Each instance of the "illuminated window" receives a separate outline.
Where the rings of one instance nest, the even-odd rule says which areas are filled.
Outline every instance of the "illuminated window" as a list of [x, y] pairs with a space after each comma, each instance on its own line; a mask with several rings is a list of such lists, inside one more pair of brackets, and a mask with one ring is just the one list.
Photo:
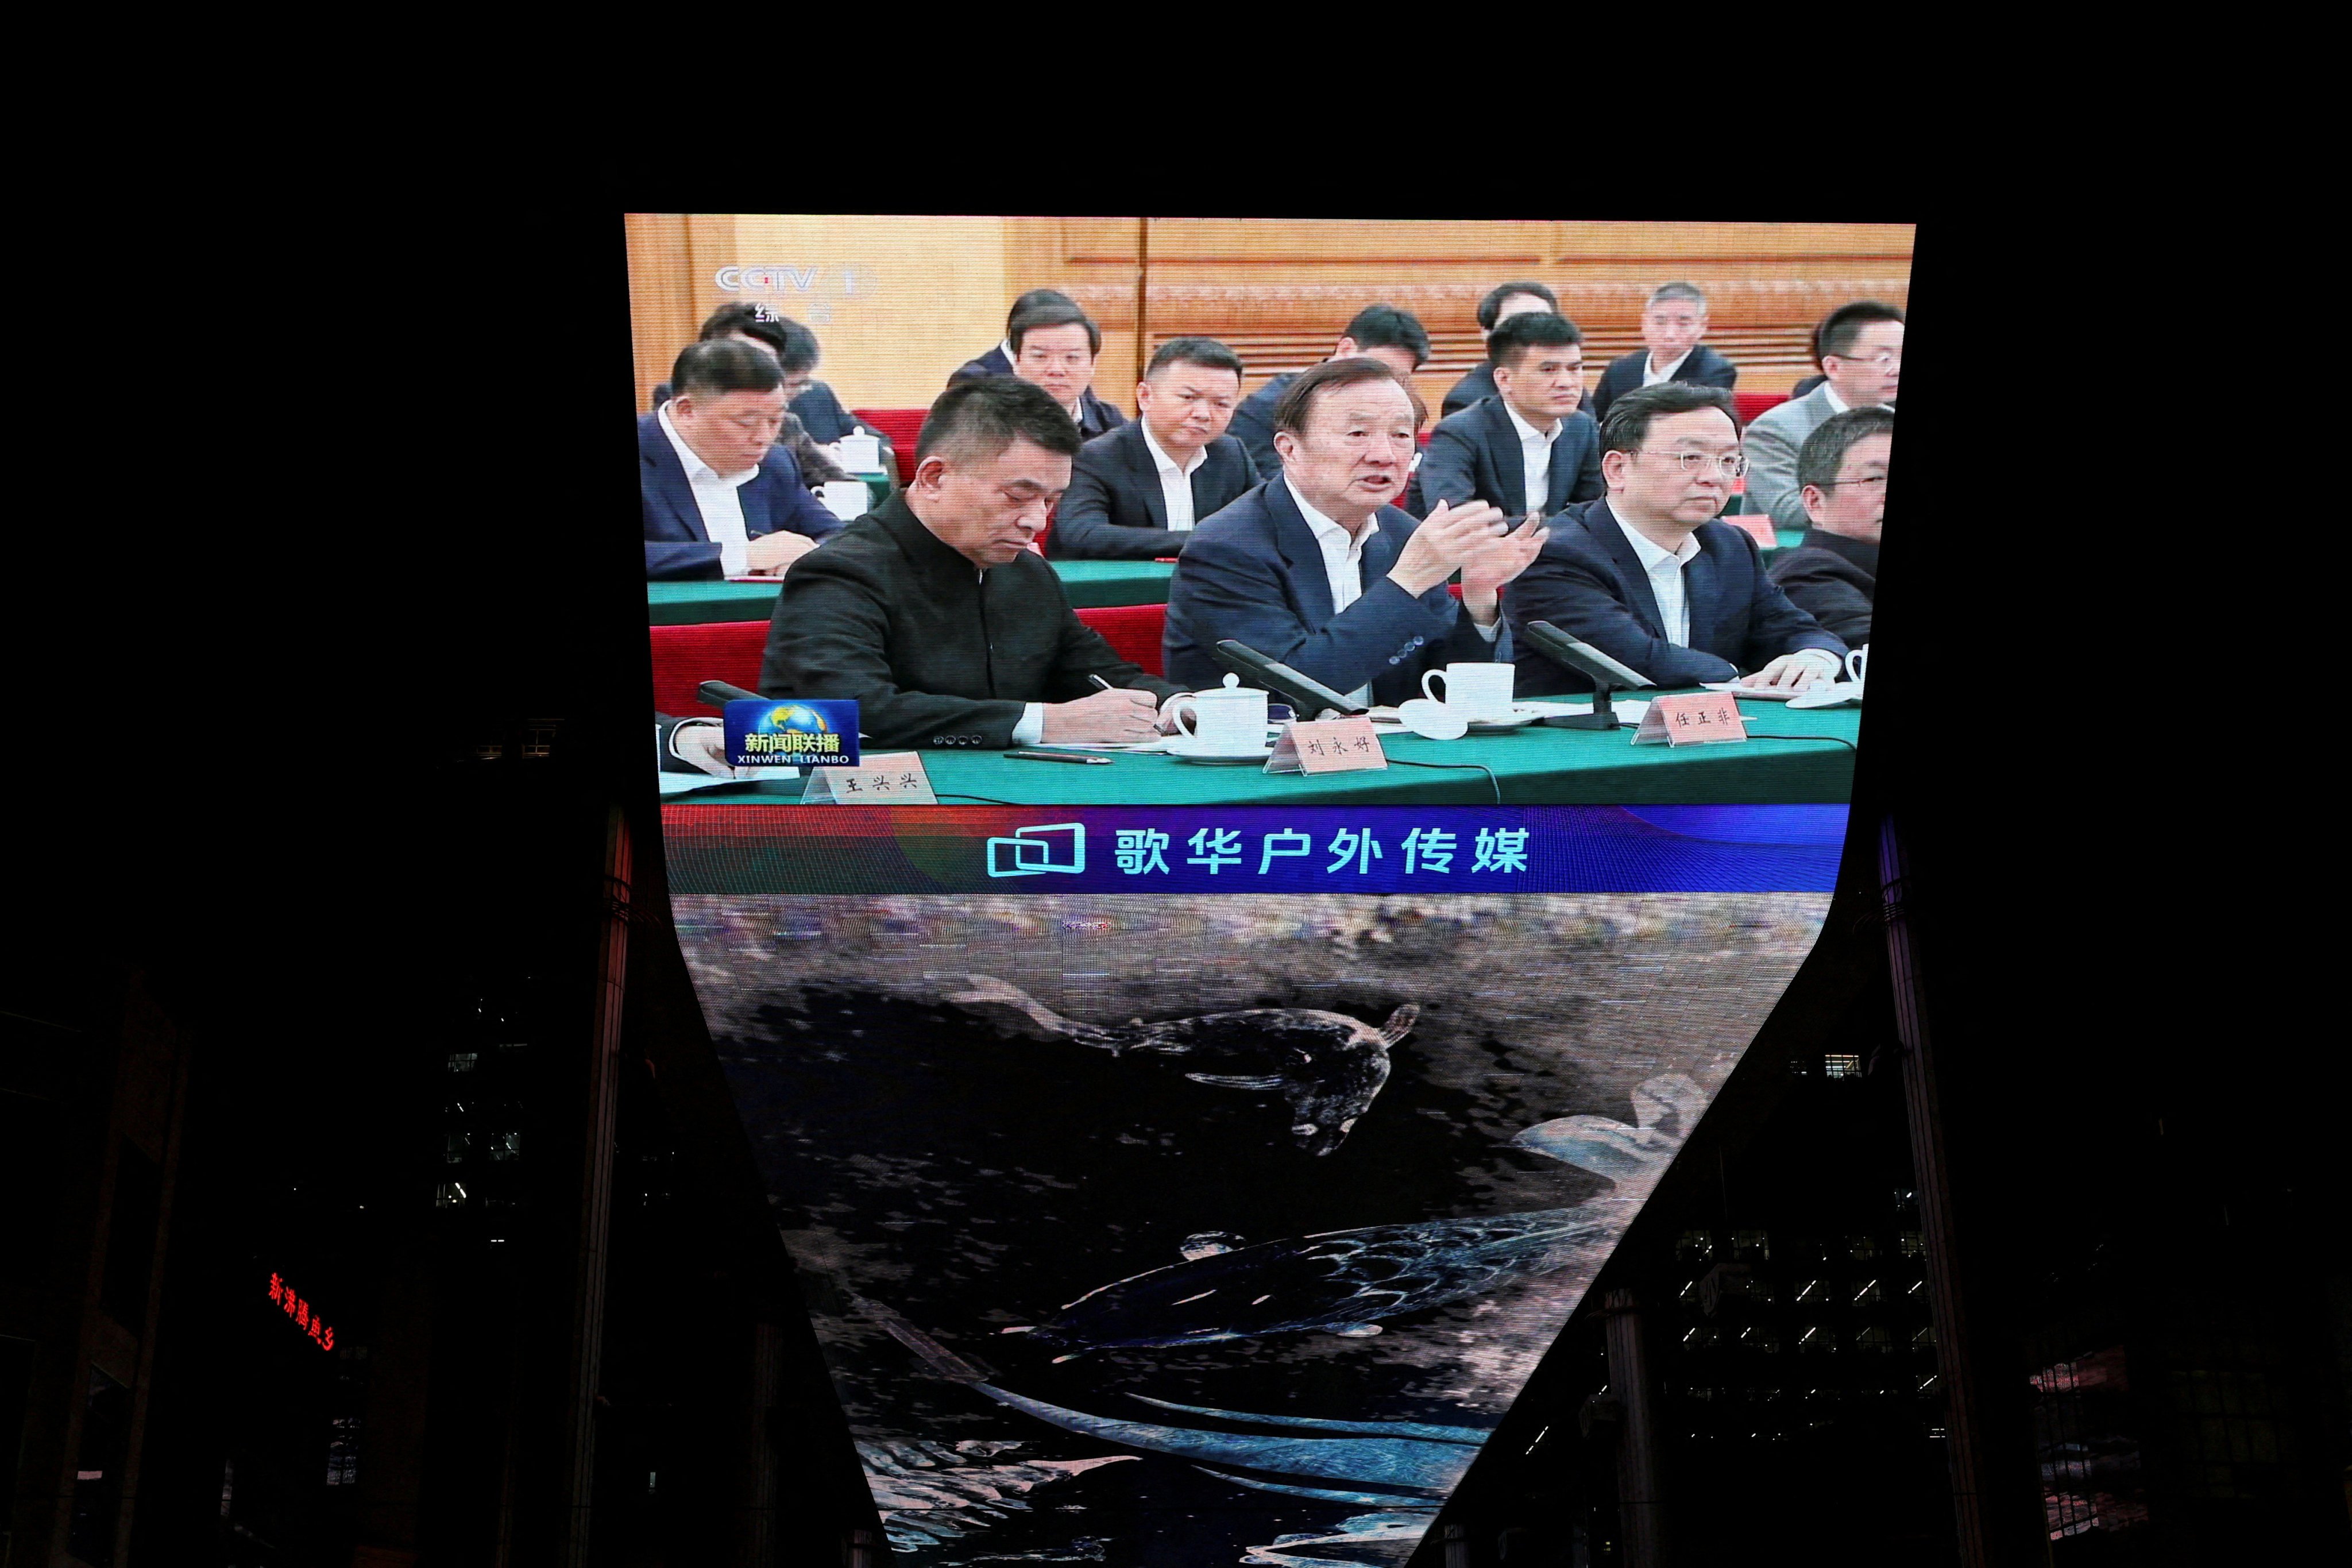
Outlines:
[[1867, 1236], [1851, 1236], [1845, 1238], [1844, 1254], [1847, 1258], [1859, 1261], [1874, 1259], [1879, 1255], [1874, 1239]]
[[1896, 1347], [1894, 1335], [1883, 1326], [1872, 1325], [1864, 1329], [1855, 1336], [1854, 1346], [1857, 1350], [1878, 1353], [1892, 1353]]
[[1766, 1325], [1752, 1325], [1741, 1330], [1738, 1340], [1741, 1348], [1766, 1354], [1777, 1354], [1782, 1349], [1778, 1331]]
[[446, 1134], [445, 1163], [457, 1163], [463, 1162], [469, 1151], [471, 1140], [470, 1134], [462, 1131], [454, 1131]]
[[1914, 1189], [1894, 1189], [1892, 1195], [1895, 1208], [1898, 1215], [1911, 1214], [1916, 1211], [1918, 1205], [1917, 1192]]
[[1901, 1255], [1906, 1258], [1923, 1257], [1926, 1252], [1923, 1233], [1906, 1230], [1898, 1236], [1898, 1246]]
[[521, 754], [525, 759], [541, 759], [550, 756], [558, 723], [552, 721], [537, 721], [527, 723], [524, 728]]
[[1712, 1259], [1715, 1255], [1715, 1242], [1711, 1232], [1705, 1230], [1685, 1230], [1678, 1238], [1675, 1249], [1677, 1259], [1684, 1261], [1704, 1261]]
[[1942, 1381], [1939, 1373], [1930, 1373], [1915, 1378], [1915, 1394], [1921, 1397], [1931, 1397], [1941, 1390]]
[[1824, 1325], [1812, 1325], [1804, 1329], [1798, 1338], [1797, 1347], [1801, 1352], [1833, 1353], [1838, 1348], [1834, 1331]]
[[1826, 1053], [1822, 1058], [1822, 1072], [1824, 1077], [1832, 1079], [1862, 1077], [1862, 1058], [1858, 1054], [1840, 1053]]
[[1693, 1351], [1711, 1349], [1719, 1344], [1721, 1337], [1719, 1330], [1710, 1325], [1699, 1325], [1686, 1331], [1682, 1341], [1684, 1347]]
[[1913, 1335], [1911, 1342], [1914, 1350], [1932, 1350], [1937, 1343], [1935, 1329], [1932, 1324], [1920, 1327]]
[[492, 1135], [488, 1144], [489, 1157], [495, 1161], [512, 1161], [520, 1158], [520, 1131], [509, 1131]]
[[453, 1073], [469, 1073], [475, 1070], [478, 1058], [478, 1053], [473, 1052], [450, 1053], [447, 1058], [447, 1070]]
[[461, 1183], [448, 1182], [441, 1184], [436, 1190], [436, 1207], [452, 1207], [464, 1205], [467, 1198], [467, 1191]]
[[1677, 1300], [1686, 1302], [1696, 1300], [1698, 1294], [1697, 1281], [1686, 1280], [1682, 1286], [1677, 1296]]
[[1764, 1261], [1769, 1258], [1769, 1233], [1762, 1230], [1741, 1230], [1733, 1234], [1733, 1248], [1735, 1258], [1746, 1261]]
[[1924, 1294], [1926, 1280], [1914, 1280], [1905, 1291], [1906, 1298], [1918, 1299]]
[[1931, 1440], [1940, 1440], [1948, 1438], [1948, 1430], [1945, 1426], [1938, 1424], [1929, 1424], [1925, 1428], [1925, 1436]]
[[1796, 1289], [1794, 1300], [1801, 1302], [1823, 1300], [1828, 1297], [1824, 1281], [1818, 1279], [1807, 1279], [1800, 1282]]
[[1855, 1283], [1850, 1300], [1853, 1304], [1876, 1303], [1884, 1299], [1879, 1281], [1872, 1279]]

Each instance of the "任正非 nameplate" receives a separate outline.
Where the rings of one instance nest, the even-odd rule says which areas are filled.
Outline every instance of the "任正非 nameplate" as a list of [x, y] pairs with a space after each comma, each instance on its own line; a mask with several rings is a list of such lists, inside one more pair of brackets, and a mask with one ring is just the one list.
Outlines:
[[1711, 693], [1652, 698], [1633, 737], [1633, 744], [1658, 743], [1681, 745], [1747, 741], [1743, 717], [1730, 693]]

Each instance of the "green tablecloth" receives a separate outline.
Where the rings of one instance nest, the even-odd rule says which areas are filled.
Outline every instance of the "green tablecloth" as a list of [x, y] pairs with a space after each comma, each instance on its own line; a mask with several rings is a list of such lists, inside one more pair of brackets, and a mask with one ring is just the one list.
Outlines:
[[[650, 625], [679, 625], [765, 619], [770, 616], [781, 583], [696, 581], [646, 584]], [[1080, 608], [1164, 603], [1172, 563], [1060, 561], [1050, 563], [1061, 577], [1072, 605]]]
[[[1023, 805], [1492, 804], [1498, 785], [1505, 805], [1843, 804], [1850, 797], [1860, 708], [1790, 710], [1783, 702], [1741, 700], [1751, 735], [1823, 737], [1818, 740], [1764, 740], [1700, 747], [1633, 746], [1632, 731], [1582, 731], [1537, 726], [1501, 734], [1436, 742], [1408, 734], [1383, 738], [1387, 770], [1331, 775], [1266, 775], [1256, 767], [1207, 767], [1158, 755], [1119, 755], [1107, 767], [1009, 760], [998, 752], [925, 751], [926, 768], [943, 804], [971, 804], [963, 795]], [[673, 803], [779, 803], [796, 799], [802, 784], [794, 783], [732, 784], [671, 797]], [[1495, 784], [1477, 770], [1406, 765], [1475, 763], [1493, 770]]]

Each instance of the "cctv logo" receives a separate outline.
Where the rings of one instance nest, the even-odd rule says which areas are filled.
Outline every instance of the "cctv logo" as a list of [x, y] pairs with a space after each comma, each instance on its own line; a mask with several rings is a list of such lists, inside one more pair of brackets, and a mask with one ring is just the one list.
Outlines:
[[796, 291], [804, 293], [813, 286], [822, 270], [822, 267], [799, 268], [781, 265], [755, 266], [730, 265], [718, 269], [713, 278], [718, 288], [728, 292], [758, 291], [782, 291], [788, 284]]
[[[1079, 822], [1018, 828], [1010, 837], [992, 837], [987, 841], [988, 854], [987, 874], [992, 878], [1019, 877], [1051, 872], [1079, 874], [1085, 868], [1085, 828]], [[1056, 860], [1056, 850], [1066, 851], [1066, 860]]]

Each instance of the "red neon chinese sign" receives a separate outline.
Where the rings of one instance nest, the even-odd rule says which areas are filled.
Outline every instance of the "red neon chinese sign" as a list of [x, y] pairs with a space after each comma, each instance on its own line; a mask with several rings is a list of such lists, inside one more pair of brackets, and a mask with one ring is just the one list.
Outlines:
[[268, 1289], [268, 1300], [280, 1307], [288, 1318], [314, 1342], [323, 1350], [332, 1351], [335, 1342], [334, 1330], [327, 1325], [278, 1273], [271, 1272]]

